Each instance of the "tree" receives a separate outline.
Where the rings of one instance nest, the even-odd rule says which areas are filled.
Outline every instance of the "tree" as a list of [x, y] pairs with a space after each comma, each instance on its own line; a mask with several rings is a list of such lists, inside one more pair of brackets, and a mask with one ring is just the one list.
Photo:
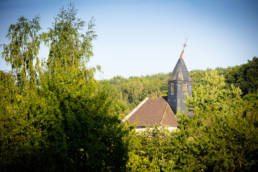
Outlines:
[[35, 84], [36, 78], [36, 71], [33, 63], [35, 59], [38, 60], [38, 57], [37, 57], [40, 45], [39, 30], [40, 30], [39, 17], [35, 17], [31, 21], [24, 17], [19, 17], [17, 23], [10, 25], [7, 36], [10, 42], [9, 44], [3, 44], [3, 50], [2, 55], [6, 61], [10, 64], [17, 78], [19, 84], [24, 87], [26, 80], [30, 80], [31, 85]]
[[[37, 95], [36, 85], [37, 75], [36, 77], [37, 71], [34, 64], [36, 59], [36, 65], [38, 61], [38, 57], [37, 57], [40, 44], [39, 35], [38, 31], [40, 30], [39, 20], [38, 16], [30, 20], [24, 17], [20, 17], [17, 23], [10, 25], [7, 36], [9, 40], [9, 44], [3, 44], [3, 48], [2, 57], [12, 66], [12, 73], [7, 73], [1, 72], [0, 86], [1, 88], [0, 95], [1, 99], [0, 100], [1, 104], [0, 109], [0, 126], [1, 130], [0, 139], [1, 151], [0, 158], [1, 165], [0, 163], [1, 170], [6, 171], [9, 169], [15, 170], [22, 166], [31, 165], [29, 162], [38, 155], [39, 145], [44, 144], [44, 138], [43, 133], [47, 131], [41, 127], [42, 119], [36, 115], [41, 113], [42, 105], [40, 98]], [[23, 162], [23, 158], [27, 160]]]
[[245, 95], [249, 93], [257, 93], [258, 89], [258, 79], [257, 75], [258, 71], [257, 72], [258, 66], [258, 58], [254, 56], [252, 60], [248, 60], [248, 62], [249, 63], [238, 66], [233, 67], [228, 69], [225, 75], [226, 81], [227, 83], [236, 85], [237, 86], [243, 91], [243, 95]]
[[131, 132], [129, 138], [130, 138], [129, 149], [129, 159], [127, 163], [127, 171], [173, 171], [175, 164], [173, 156], [175, 155], [174, 152], [173, 147], [170, 143], [170, 139], [169, 132], [164, 128], [158, 127], [160, 126], [156, 126], [152, 129], [148, 129], [140, 133], [136, 133], [135, 130]]
[[[83, 28], [83, 23], [76, 16], [76, 12], [71, 6], [67, 9], [62, 9], [55, 20], [53, 27], [47, 33], [43, 33], [41, 37], [50, 47], [49, 57], [46, 64], [44, 62], [37, 66], [37, 83], [32, 82], [34, 87], [27, 87], [27, 83], [24, 78], [24, 86], [21, 90], [16, 84], [16, 80], [12, 75], [0, 72], [0, 104], [0, 130], [0, 171], [30, 171], [34, 170], [41, 171], [80, 171], [84, 170], [95, 171], [124, 171], [128, 157], [127, 152], [127, 142], [125, 138], [128, 133], [128, 129], [123, 125], [119, 119], [119, 114], [121, 110], [120, 102], [114, 98], [108, 90], [107, 86], [101, 84], [94, 79], [95, 68], [88, 68], [85, 64], [90, 58], [92, 54], [92, 42], [96, 36], [93, 27], [94, 23], [90, 22], [88, 31], [83, 35], [78, 31]], [[25, 72], [25, 78], [31, 80], [33, 76], [26, 72], [36, 69], [35, 67], [26, 69], [27, 65], [31, 65], [35, 54], [30, 55], [33, 47], [27, 39], [24, 39], [26, 44], [20, 46], [26, 50], [13, 51], [29, 56], [22, 56], [25, 60], [29, 57], [28, 63], [16, 66], [16, 61], [11, 60], [14, 64], [15, 70]], [[10, 54], [7, 46], [5, 46], [4, 54], [11, 59], [21, 57], [16, 54]], [[26, 33], [33, 33], [34, 28], [28, 27]], [[15, 40], [17, 35], [13, 34], [11, 40]]]
[[70, 65], [74, 65], [77, 66], [89, 61], [91, 56], [93, 55], [92, 46], [92, 42], [96, 37], [94, 29], [95, 25], [93, 19], [89, 20], [87, 33], [83, 34], [79, 32], [84, 26], [84, 22], [80, 20], [80, 19], [76, 17], [76, 11], [74, 7], [70, 3], [70, 6], [66, 9], [62, 8], [57, 16], [54, 21], [53, 28], [50, 28], [48, 32], [42, 34], [42, 39], [50, 46], [50, 50], [47, 64], [53, 71], [58, 62], [65, 68]]
[[[231, 89], [226, 86], [225, 80], [223, 75], [218, 75], [216, 71], [214, 70], [209, 70], [204, 73], [203, 77], [201, 77], [197, 80], [193, 81], [196, 82], [193, 86], [193, 93], [192, 98], [188, 100], [189, 107], [191, 111], [192, 111], [198, 115], [206, 114], [208, 112], [218, 112], [222, 113], [227, 112], [230, 110], [233, 111], [238, 114], [243, 111], [241, 104], [243, 102], [240, 96], [239, 95], [241, 94], [241, 90], [235, 86], [231, 85]], [[232, 108], [233, 105], [236, 108]]]
[[240, 89], [233, 86], [229, 89], [226, 85], [223, 75], [218, 75], [215, 71], [211, 70], [206, 72], [204, 77], [201, 79], [202, 85], [193, 88], [193, 95], [191, 99], [186, 100], [195, 114], [191, 119], [185, 115], [179, 115], [179, 127], [180, 131], [176, 133], [176, 137], [172, 139], [172, 144], [178, 144], [178, 138], [183, 137], [183, 146], [179, 145], [182, 155], [177, 161], [177, 168], [185, 170], [198, 171], [203, 170], [208, 171], [212, 170], [221, 171], [251, 171], [256, 168], [258, 143], [256, 122], [248, 118], [244, 115], [246, 108], [246, 102], [241, 99], [241, 93]]
[[123, 139], [127, 132], [120, 123], [118, 111], [119, 108], [118, 101], [111, 99], [112, 97], [105, 86], [99, 84], [94, 78], [94, 68], [87, 68], [85, 64], [90, 58], [92, 54], [92, 42], [96, 36], [93, 29], [94, 23], [90, 20], [86, 34], [82, 34], [78, 31], [82, 28], [84, 23], [76, 17], [76, 10], [71, 6], [66, 9], [62, 9], [56, 18], [53, 27], [48, 32], [43, 34], [42, 38], [50, 47], [50, 52], [47, 62], [48, 70], [42, 72], [40, 94], [47, 99], [47, 102], [51, 102], [51, 100], [55, 100], [54, 107], [56, 108], [54, 124], [49, 127], [49, 133], [48, 137], [50, 154], [48, 157], [55, 157], [59, 161], [53, 160], [50, 165], [60, 170], [77, 171], [85, 170], [98, 171], [108, 171], [121, 170], [125, 169], [125, 164], [127, 160], [127, 146]]
[[[225, 82], [224, 76], [219, 74], [214, 70], [196, 71], [193, 78], [195, 83], [193, 86], [193, 96], [187, 99], [188, 108], [194, 112], [194, 116], [190, 118], [187, 114], [181, 113], [177, 114], [179, 126], [177, 131], [170, 133], [155, 129], [136, 134], [132, 133], [129, 146], [129, 160], [127, 164], [127, 169], [133, 171], [190, 171], [254, 171], [257, 167], [258, 132], [257, 127], [257, 113], [255, 109], [257, 109], [257, 96], [251, 95], [245, 97], [243, 101], [241, 97], [241, 90], [235, 86], [228, 87]], [[200, 78], [198, 73], [202, 74]]]
[[120, 93], [120, 97], [121, 101], [126, 102], [129, 110], [133, 109], [136, 105], [147, 97], [151, 97], [156, 98], [156, 97], [165, 96], [167, 93], [167, 83], [168, 75], [162, 74], [156, 74], [158, 75], [139, 77], [131, 77], [127, 79], [125, 78], [119, 77], [115, 77], [109, 80], [103, 81], [101, 82], [106, 83], [107, 83], [114, 86]]

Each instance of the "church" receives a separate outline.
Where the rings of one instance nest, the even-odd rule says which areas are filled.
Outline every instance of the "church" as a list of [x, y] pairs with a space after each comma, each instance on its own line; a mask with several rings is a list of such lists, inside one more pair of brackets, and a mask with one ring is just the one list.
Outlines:
[[152, 127], [156, 125], [164, 126], [168, 128], [168, 130], [173, 130], [177, 129], [178, 124], [176, 115], [178, 111], [182, 111], [186, 112], [190, 116], [192, 116], [192, 112], [187, 111], [186, 106], [184, 102], [185, 98], [192, 95], [192, 80], [185, 64], [183, 58], [184, 49], [183, 49], [171, 75], [168, 80], [168, 89], [167, 96], [154, 99], [146, 98], [130, 113], [123, 119], [123, 122], [128, 120], [130, 124], [136, 124], [136, 131], [140, 131], [145, 130], [146, 127]]

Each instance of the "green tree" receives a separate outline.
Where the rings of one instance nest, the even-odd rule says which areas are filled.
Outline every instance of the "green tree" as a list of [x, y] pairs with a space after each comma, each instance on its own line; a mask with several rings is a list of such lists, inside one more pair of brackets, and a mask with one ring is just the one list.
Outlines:
[[47, 45], [49, 45], [50, 50], [47, 63], [48, 67], [54, 70], [57, 64], [55, 63], [60, 63], [65, 68], [70, 65], [74, 65], [76, 66], [81, 65], [83, 61], [84, 64], [90, 60], [90, 58], [93, 54], [92, 47], [93, 47], [91, 42], [96, 38], [96, 35], [94, 29], [95, 24], [93, 19], [89, 20], [87, 32], [83, 34], [79, 32], [84, 26], [84, 21], [82, 21], [76, 17], [76, 12], [75, 8], [71, 5], [66, 9], [62, 8], [57, 16], [54, 21], [53, 28], [50, 28], [48, 32], [42, 34], [42, 38]]
[[[192, 98], [188, 102], [190, 110], [191, 110], [198, 115], [204, 114], [208, 112], [218, 112], [222, 113], [224, 112], [233, 111], [238, 114], [239, 113], [243, 111], [243, 106], [241, 106], [242, 100], [240, 96], [239, 95], [241, 94], [241, 90], [235, 86], [231, 85], [231, 89], [226, 86], [225, 80], [223, 75], [218, 75], [216, 71], [214, 70], [210, 70], [206, 72], [205, 72], [203, 76], [198, 79], [200, 80], [197, 80], [193, 81], [197, 83], [193, 84], [193, 93]], [[231, 107], [234, 106], [234, 108]]]
[[35, 85], [36, 77], [36, 71], [34, 65], [34, 60], [38, 60], [38, 53], [40, 45], [39, 30], [40, 30], [39, 17], [36, 17], [31, 20], [24, 17], [19, 17], [17, 23], [10, 25], [7, 36], [6, 37], [10, 40], [9, 44], [3, 44], [3, 50], [2, 55], [5, 60], [12, 66], [13, 71], [16, 75], [19, 84], [24, 87], [26, 80], [30, 80], [31, 85]]
[[157, 98], [158, 97], [162, 96], [166, 96], [167, 92], [167, 83], [168, 75], [164, 74], [156, 74], [158, 75], [147, 76], [149, 75], [142, 77], [131, 77], [127, 79], [125, 78], [119, 77], [115, 77], [109, 80], [103, 81], [101, 82], [105, 83], [109, 83], [109, 84], [114, 86], [120, 93], [120, 100], [124, 102], [126, 102], [127, 105], [129, 110], [133, 109], [136, 105], [147, 97]]
[[194, 111], [194, 116], [190, 118], [187, 114], [181, 113], [177, 114], [179, 126], [177, 131], [170, 133], [155, 129], [140, 133], [132, 133], [129, 146], [129, 159], [127, 166], [127, 171], [254, 171], [257, 167], [258, 132], [257, 127], [257, 107], [256, 96], [252, 95], [246, 96], [243, 101], [241, 97], [241, 90], [233, 86], [228, 87], [226, 83], [223, 75], [219, 74], [215, 70], [197, 71], [192, 73], [195, 84], [193, 84], [193, 96], [186, 100], [190, 110]]
[[252, 60], [248, 60], [248, 63], [242, 65], [229, 68], [225, 74], [226, 82], [230, 84], [233, 84], [239, 87], [242, 91], [244, 95], [250, 93], [257, 93], [258, 91], [258, 75], [257, 77], [258, 69], [258, 58], [254, 56]]
[[[176, 137], [172, 139], [172, 144], [178, 145], [181, 155], [176, 162], [178, 169], [196, 171], [208, 171], [212, 170], [219, 171], [250, 171], [256, 168], [258, 143], [256, 122], [248, 118], [244, 115], [246, 108], [246, 102], [241, 99], [241, 93], [240, 89], [233, 86], [230, 88], [226, 87], [225, 81], [223, 75], [218, 75], [216, 71], [211, 70], [206, 72], [204, 77], [201, 79], [202, 85], [193, 88], [193, 95], [191, 99], [186, 100], [195, 114], [191, 119], [185, 115], [179, 115], [179, 127], [180, 131], [176, 133]], [[179, 137], [184, 137], [183, 142], [178, 144]]]
[[[82, 35], [79, 31], [83, 26], [83, 22], [76, 17], [76, 12], [72, 6], [67, 9], [62, 9], [56, 18], [53, 27], [48, 32], [43, 34], [42, 38], [50, 47], [50, 51], [47, 63], [48, 71], [42, 71], [40, 92], [44, 98], [45, 96], [47, 101], [56, 100], [55, 105], [57, 112], [55, 112], [56, 122], [51, 127], [48, 138], [50, 144], [49, 147], [51, 155], [57, 157], [59, 161], [52, 160], [52, 166], [59, 164], [60, 169], [72, 171], [84, 170], [99, 171], [108, 171], [121, 170], [125, 169], [125, 164], [127, 160], [127, 149], [123, 139], [127, 132], [120, 123], [118, 114], [120, 106], [118, 101], [114, 100], [104, 85], [100, 85], [94, 78], [94, 68], [86, 68], [85, 63], [89, 60], [92, 53], [92, 42], [96, 36], [93, 29], [94, 23], [89, 22], [87, 32]], [[64, 163], [68, 167], [63, 167]]]
[[[53, 26], [48, 32], [41, 35], [42, 40], [50, 46], [49, 57], [46, 64], [37, 65], [37, 85], [34, 81], [34, 87], [27, 87], [27, 82], [23, 82], [26, 89], [21, 89], [16, 83], [16, 78], [9, 74], [0, 71], [0, 97], [0, 113], [0, 171], [30, 171], [34, 170], [39, 171], [80, 171], [84, 170], [95, 171], [124, 171], [128, 157], [127, 152], [127, 141], [126, 137], [128, 130], [119, 119], [119, 114], [123, 106], [112, 96], [108, 86], [102, 85], [94, 79], [95, 68], [87, 68], [85, 64], [90, 58], [92, 54], [92, 42], [96, 36], [93, 27], [94, 23], [90, 22], [86, 33], [82, 34], [78, 31], [83, 28], [83, 23], [76, 16], [76, 12], [71, 6], [67, 9], [62, 9], [57, 17]], [[15, 68], [19, 72], [25, 71], [28, 64]], [[8, 53], [7, 44], [4, 50], [4, 54], [10, 55], [10, 58], [19, 57]], [[25, 73], [27, 79], [31, 80], [32, 76]], [[31, 33], [34, 28], [29, 28], [28, 32]], [[16, 38], [15, 33], [13, 36], [12, 40]], [[34, 64], [30, 60], [29, 64]]]
[[[39, 150], [39, 145], [43, 144], [44, 140], [43, 134], [46, 130], [39, 125], [41, 119], [33, 112], [41, 113], [41, 104], [36, 89], [37, 71], [34, 63], [38, 64], [38, 57], [37, 57], [40, 44], [39, 35], [38, 31], [40, 30], [39, 19], [38, 17], [29, 20], [24, 17], [20, 17], [17, 23], [10, 26], [8, 32], [7, 37], [9, 40], [9, 44], [3, 44], [3, 48], [2, 57], [12, 66], [12, 73], [7, 73], [1, 72], [1, 78], [0, 85], [1, 89], [0, 94], [1, 99], [0, 114], [0, 125], [1, 131], [0, 138], [1, 152], [0, 156], [1, 162], [0, 166], [4, 171], [7, 169], [17, 169], [22, 166], [31, 165], [29, 161], [34, 159], [37, 151]], [[26, 158], [26, 162], [22, 160]]]
[[134, 131], [131, 132], [129, 138], [130, 138], [129, 147], [129, 159], [127, 163], [127, 171], [172, 171], [176, 163], [173, 160], [174, 153], [173, 150], [173, 146], [170, 145], [170, 139], [169, 132], [164, 128], [157, 126], [152, 129], [148, 129], [142, 132], [138, 133]]

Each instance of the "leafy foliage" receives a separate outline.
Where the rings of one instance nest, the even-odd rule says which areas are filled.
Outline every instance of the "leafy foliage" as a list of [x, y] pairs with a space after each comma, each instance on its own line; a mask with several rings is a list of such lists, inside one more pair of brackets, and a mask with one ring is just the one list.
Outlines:
[[17, 79], [22, 88], [28, 78], [31, 82], [31, 86], [36, 80], [36, 72], [33, 63], [35, 59], [38, 61], [38, 57], [37, 57], [40, 45], [40, 40], [38, 32], [40, 29], [39, 21], [39, 17], [36, 17], [31, 20], [29, 20], [24, 17], [19, 17], [17, 23], [10, 25], [7, 36], [6, 36], [10, 41], [9, 45], [3, 44], [3, 50], [2, 55], [6, 61], [10, 64], [12, 68], [15, 72]]
[[130, 137], [129, 156], [129, 160], [127, 164], [127, 170], [130, 171], [170, 171], [174, 168], [175, 164], [175, 162], [171, 158], [173, 155], [173, 150], [171, 149], [169, 133], [165, 128], [161, 128], [157, 126], [155, 128], [151, 129], [150, 128], [141, 133], [136, 133], [132, 132]]
[[242, 90], [244, 95], [250, 93], [258, 93], [258, 59], [257, 57], [253, 57], [253, 59], [248, 61], [248, 62], [249, 63], [238, 66], [233, 67], [228, 69], [228, 70], [225, 74], [226, 81], [231, 84], [235, 84], [237, 86]]
[[50, 50], [47, 65], [54, 70], [56, 63], [60, 63], [65, 67], [72, 65], [79, 65], [82, 61], [85, 63], [89, 61], [91, 56], [93, 55], [91, 42], [97, 37], [94, 31], [94, 23], [93, 19], [89, 21], [88, 26], [87, 33], [83, 34], [79, 32], [84, 26], [84, 22], [77, 18], [76, 17], [76, 11], [73, 6], [70, 5], [67, 9], [62, 8], [56, 18], [52, 29], [51, 27], [47, 33], [43, 33], [41, 37], [44, 41], [46, 43], [50, 46]]
[[[167, 81], [170, 74], [159, 74], [150, 76], [125, 78], [115, 77], [110, 80], [98, 81], [94, 79], [94, 73], [99, 67], [89, 69], [86, 65], [93, 53], [92, 48], [92, 42], [96, 37], [93, 19], [88, 22], [88, 27], [85, 33], [81, 33], [85, 23], [76, 17], [76, 10], [71, 6], [60, 10], [51, 28], [46, 32], [40, 33], [39, 17], [30, 20], [20, 16], [16, 24], [10, 26], [7, 36], [9, 43], [3, 46], [2, 57], [12, 66], [12, 72], [8, 73], [0, 71], [0, 171], [127, 171], [253, 171], [258, 168], [258, 145], [257, 128], [258, 124], [257, 67], [257, 56], [246, 64], [226, 69], [220, 68], [213, 70], [196, 70], [190, 72], [193, 82], [193, 95], [186, 100], [188, 107], [195, 115], [190, 117], [183, 113], [177, 114], [179, 124], [177, 132], [170, 132], [159, 126], [136, 133], [134, 127], [120, 122], [122, 117], [147, 96], [152, 97], [167, 96]], [[47, 60], [40, 63], [38, 59], [38, 50], [42, 42], [49, 46], [49, 54]]]
[[114, 86], [114, 89], [117, 89], [117, 96], [120, 100], [126, 104], [129, 109], [130, 110], [147, 97], [151, 97], [156, 98], [156, 97], [165, 96], [167, 93], [167, 80], [169, 76], [168, 74], [157, 74], [157, 75], [141, 77], [131, 77], [128, 79], [120, 77], [115, 77], [109, 80], [102, 81], [102, 83], [106, 83], [111, 85]]
[[[102, 83], [106, 83], [112, 85], [118, 91], [115, 91], [118, 98], [127, 105], [128, 109], [126, 112], [133, 109], [136, 105], [147, 97], [153, 97], [153, 98], [167, 95], [167, 81], [170, 75], [170, 73], [166, 74], [158, 74], [149, 76], [135, 77], [129, 77], [128, 79], [118, 76], [113, 78], [109, 80], [101, 81]], [[239, 66], [227, 68], [216, 68], [215, 70], [219, 76], [223, 76], [224, 83], [226, 87], [230, 89], [232, 85], [241, 89], [243, 95], [242, 96], [248, 93], [253, 93], [257, 94], [257, 72], [258, 67], [257, 64], [257, 57], [255, 57], [246, 64]], [[196, 88], [200, 86], [207, 84], [203, 79], [208, 72], [214, 70], [208, 69], [206, 70], [194, 70], [190, 72], [191, 77], [193, 81], [193, 87]]]
[[[47, 33], [40, 34], [43, 41], [50, 46], [50, 52], [47, 62], [34, 67], [33, 58], [37, 56], [36, 49], [33, 54], [28, 53], [29, 63], [32, 67], [28, 69], [37, 69], [37, 82], [29, 83], [25, 81], [22, 90], [14, 76], [3, 72], [0, 73], [1, 102], [0, 111], [0, 143], [1, 147], [0, 154], [0, 167], [1, 171], [15, 171], [22, 170], [31, 171], [37, 169], [37, 171], [80, 171], [84, 170], [97, 171], [124, 171], [128, 156], [127, 153], [127, 142], [125, 138], [129, 130], [120, 122], [118, 115], [120, 113], [121, 107], [118, 100], [114, 99], [106, 87], [94, 79], [94, 68], [87, 68], [84, 63], [89, 61], [92, 51], [92, 42], [96, 36], [93, 29], [94, 24], [90, 21], [87, 33], [82, 35], [79, 31], [83, 26], [83, 22], [76, 18], [76, 12], [71, 6], [67, 9], [62, 9], [57, 17], [53, 26]], [[17, 40], [20, 46], [13, 50], [10, 58], [12, 63], [18, 61], [22, 53], [27, 51], [20, 53], [20, 47], [28, 47], [27, 41]], [[19, 70], [25, 68], [27, 64], [23, 66], [15, 66], [16, 72], [25, 75], [26, 70]], [[16, 34], [11, 34], [11, 42], [5, 47], [12, 47], [12, 40], [16, 40]], [[9, 28], [19, 28], [21, 24], [19, 23]], [[23, 36], [26, 32], [22, 29], [18, 32]], [[28, 33], [34, 31], [33, 28], [28, 28]], [[9, 55], [6, 48], [3, 55]], [[36, 29], [34, 35], [39, 35]]]
[[193, 96], [187, 100], [187, 103], [193, 111], [195, 115], [191, 117], [183, 113], [177, 113], [179, 125], [177, 131], [170, 133], [156, 128], [152, 130], [148, 130], [133, 137], [130, 144], [129, 159], [127, 166], [128, 171], [254, 171], [257, 167], [257, 154], [258, 148], [257, 111], [256, 113], [257, 104], [249, 99], [257, 100], [254, 96], [246, 97], [248, 101], [241, 99], [241, 90], [233, 86], [229, 89], [226, 85], [224, 77], [213, 70], [205, 71], [203, 76], [198, 79], [193, 89]]

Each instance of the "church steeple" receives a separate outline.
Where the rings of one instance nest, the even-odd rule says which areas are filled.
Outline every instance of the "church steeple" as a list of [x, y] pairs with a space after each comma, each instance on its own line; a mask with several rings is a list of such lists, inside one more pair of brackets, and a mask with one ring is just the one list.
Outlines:
[[190, 76], [186, 66], [183, 59], [180, 57], [178, 60], [176, 65], [169, 79], [169, 81], [192, 81], [191, 77]]
[[191, 115], [191, 113], [186, 111], [186, 106], [184, 102], [186, 96], [191, 96], [192, 94], [192, 80], [190, 76], [186, 66], [184, 62], [183, 57], [184, 50], [186, 46], [186, 42], [183, 47], [183, 49], [180, 54], [180, 58], [179, 58], [177, 63], [168, 81], [168, 102], [175, 114], [180, 110], [188, 113], [188, 115]]

